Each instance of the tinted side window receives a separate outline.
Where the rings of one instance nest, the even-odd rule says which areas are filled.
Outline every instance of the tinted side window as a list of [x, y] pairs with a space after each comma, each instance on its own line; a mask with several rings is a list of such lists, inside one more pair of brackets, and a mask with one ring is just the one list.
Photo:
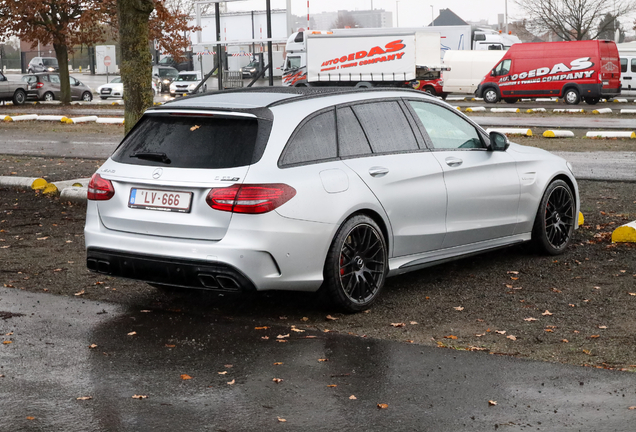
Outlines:
[[56, 84], [60, 84], [60, 79], [58, 75], [49, 75], [49, 78], [51, 82]]
[[339, 156], [343, 157], [363, 155], [372, 153], [369, 143], [361, 126], [358, 120], [350, 107], [344, 107], [337, 110]]
[[634, 59], [631, 59], [631, 72], [636, 72], [636, 58], [632, 58]]
[[477, 129], [471, 124], [450, 110], [444, 108], [435, 104], [416, 101], [409, 101], [416, 114], [422, 123], [435, 149], [456, 149], [485, 148], [479, 136]]
[[511, 65], [511, 61], [510, 59], [506, 59], [501, 62], [496, 66], [495, 71], [495, 75], [497, 76], [506, 75], [509, 73]]
[[73, 85], [77, 85], [78, 84], [76, 79], [72, 78], [74, 77], [69, 77], [69, 84], [73, 86]]
[[329, 110], [311, 118], [302, 125], [295, 133], [285, 148], [281, 161], [281, 165], [289, 165], [313, 162], [337, 157], [335, 118], [334, 110]]
[[620, 58], [621, 66], [621, 72], [623, 73], [627, 72], [627, 68], [628, 60], [627, 58]]
[[398, 152], [403, 151], [411, 151], [419, 149], [417, 142], [410, 125], [397, 100], [387, 102], [379, 102], [360, 104], [352, 107], [364, 130], [374, 153]]

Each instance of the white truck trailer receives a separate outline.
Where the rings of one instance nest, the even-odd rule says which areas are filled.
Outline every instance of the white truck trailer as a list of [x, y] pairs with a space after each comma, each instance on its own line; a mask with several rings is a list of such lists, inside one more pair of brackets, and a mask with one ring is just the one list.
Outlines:
[[499, 50], [481, 51], [470, 51], [452, 50], [445, 53], [444, 64], [450, 69], [442, 73], [443, 87], [444, 94], [453, 93], [464, 93], [473, 94], [484, 76], [488, 74], [494, 68], [504, 55], [506, 51]]
[[440, 33], [413, 32], [407, 33], [401, 32], [380, 34], [360, 31], [336, 34], [324, 31], [296, 32], [289, 37], [286, 46], [286, 57], [282, 81], [284, 86], [352, 86], [361, 87], [384, 86], [408, 86], [410, 82], [422, 78], [425, 72], [441, 67], [440, 60]]

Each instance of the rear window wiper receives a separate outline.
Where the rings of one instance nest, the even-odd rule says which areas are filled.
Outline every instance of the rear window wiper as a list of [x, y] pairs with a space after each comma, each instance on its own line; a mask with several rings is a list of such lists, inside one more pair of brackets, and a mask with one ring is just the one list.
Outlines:
[[166, 164], [170, 164], [171, 160], [167, 156], [165, 153], [147, 152], [138, 152], [130, 155], [131, 158], [136, 158], [154, 161], [161, 162]]

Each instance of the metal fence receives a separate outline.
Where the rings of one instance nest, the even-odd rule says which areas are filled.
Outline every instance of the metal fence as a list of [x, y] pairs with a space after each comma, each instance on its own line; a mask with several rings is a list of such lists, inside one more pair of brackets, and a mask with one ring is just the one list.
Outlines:
[[232, 88], [239, 88], [243, 87], [242, 75], [241, 71], [223, 71], [223, 86], [225, 89]]

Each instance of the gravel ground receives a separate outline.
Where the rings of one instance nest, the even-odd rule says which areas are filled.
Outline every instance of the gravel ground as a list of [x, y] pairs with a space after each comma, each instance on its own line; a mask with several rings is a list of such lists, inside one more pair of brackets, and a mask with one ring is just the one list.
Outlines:
[[[120, 303], [143, 309], [164, 309], [191, 314], [216, 314], [255, 326], [286, 322], [302, 327], [465, 350], [478, 350], [550, 361], [636, 371], [634, 348], [636, 344], [636, 244], [611, 244], [612, 229], [636, 218], [636, 183], [581, 181], [580, 188], [585, 224], [576, 232], [574, 240], [565, 254], [557, 257], [540, 256], [524, 245], [461, 260], [389, 279], [380, 299], [368, 312], [352, 315], [337, 314], [310, 294], [274, 292], [237, 296], [198, 291], [161, 291], [139, 282], [109, 278], [86, 271], [83, 238], [85, 206], [60, 202], [58, 198], [46, 197], [32, 191], [0, 190], [0, 282], [6, 287]], [[43, 176], [51, 181], [90, 176], [101, 161], [89, 160], [0, 156], [0, 175]]]

